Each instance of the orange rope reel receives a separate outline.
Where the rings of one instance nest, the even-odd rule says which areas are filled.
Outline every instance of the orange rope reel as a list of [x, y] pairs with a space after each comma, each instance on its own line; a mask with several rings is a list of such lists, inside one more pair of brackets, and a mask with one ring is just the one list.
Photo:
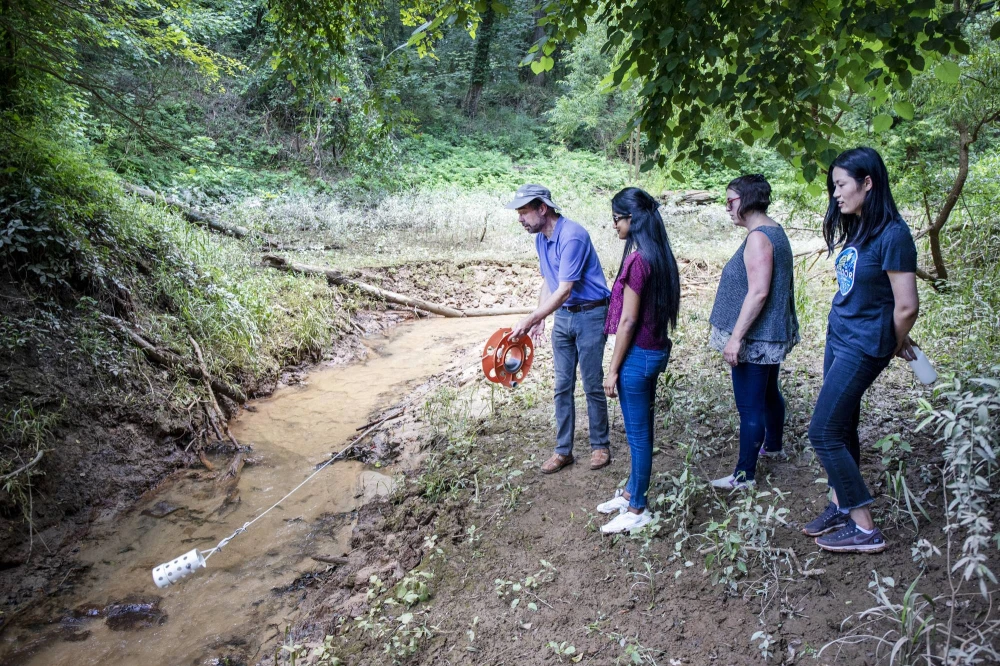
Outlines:
[[513, 388], [517, 387], [527, 375], [533, 360], [533, 345], [529, 336], [525, 335], [514, 337], [510, 336], [512, 328], [501, 328], [491, 336], [487, 342], [482, 355], [482, 367], [485, 375], [489, 381]]

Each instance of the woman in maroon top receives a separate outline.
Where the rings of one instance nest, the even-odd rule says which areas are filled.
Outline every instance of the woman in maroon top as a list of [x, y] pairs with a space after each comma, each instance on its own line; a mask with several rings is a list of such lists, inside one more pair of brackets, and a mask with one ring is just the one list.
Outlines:
[[626, 188], [612, 198], [612, 216], [615, 229], [625, 245], [619, 271], [612, 290], [605, 332], [616, 335], [613, 355], [604, 385], [607, 397], [619, 396], [631, 457], [631, 467], [628, 484], [611, 499], [597, 506], [598, 512], [619, 514], [601, 529], [603, 533], [636, 532], [652, 520], [647, 507], [647, 494], [651, 473], [654, 422], [653, 416], [657, 378], [666, 368], [671, 347], [668, 331], [676, 325], [680, 295], [678, 270], [656, 200], [642, 189]]

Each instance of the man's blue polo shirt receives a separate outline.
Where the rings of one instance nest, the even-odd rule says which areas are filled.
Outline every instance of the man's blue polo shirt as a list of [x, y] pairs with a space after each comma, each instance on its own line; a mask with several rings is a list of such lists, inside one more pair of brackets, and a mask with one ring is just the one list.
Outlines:
[[564, 307], [608, 298], [610, 294], [600, 262], [587, 230], [579, 224], [560, 215], [556, 222], [552, 238], [547, 238], [542, 232], [536, 235], [536, 250], [539, 257], [541, 272], [551, 292], [555, 292], [560, 282], [574, 282], [569, 299], [565, 302]]

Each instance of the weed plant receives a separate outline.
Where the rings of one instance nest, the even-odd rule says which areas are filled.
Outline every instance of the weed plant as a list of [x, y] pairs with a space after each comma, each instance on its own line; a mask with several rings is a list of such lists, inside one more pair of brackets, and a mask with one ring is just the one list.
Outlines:
[[23, 397], [17, 405], [5, 413], [0, 413], [0, 484], [7, 496], [0, 506], [0, 510], [20, 513], [27, 523], [31, 524], [31, 478], [41, 473], [37, 465], [37, 456], [43, 456], [52, 450], [52, 430], [59, 422], [65, 403], [55, 410], [43, 410], [35, 406], [30, 399]]

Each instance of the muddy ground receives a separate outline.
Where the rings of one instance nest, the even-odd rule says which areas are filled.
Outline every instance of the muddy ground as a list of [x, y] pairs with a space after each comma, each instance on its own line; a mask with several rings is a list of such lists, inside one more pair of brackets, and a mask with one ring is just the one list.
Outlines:
[[[51, 434], [58, 456], [51, 452], [37, 465], [42, 474], [31, 478], [33, 519], [29, 525], [7, 495], [0, 489], [0, 629], [35, 602], [67, 590], [72, 584], [71, 572], [81, 573], [75, 559], [78, 541], [95, 525], [112, 524], [173, 471], [201, 463], [187, 447], [199, 425], [198, 415], [170, 407], [169, 395], [177, 376], [163, 368], [151, 364], [112, 329], [83, 315], [70, 296], [42, 301], [9, 283], [0, 284], [0, 312], [7, 321], [18, 321], [17, 329], [0, 330], [0, 406], [16, 406], [23, 398], [41, 412], [58, 413]], [[485, 262], [474, 267], [431, 263], [374, 270], [367, 274], [381, 286], [464, 307], [489, 306], [493, 285], [511, 285], [533, 269], [518, 264]], [[345, 363], [364, 357], [363, 336], [376, 335], [418, 315], [412, 311], [360, 298], [352, 319], [353, 334], [330, 341], [319, 363]], [[236, 378], [250, 397], [268, 396], [276, 387], [299, 382], [316, 361], [306, 358], [300, 365], [283, 368], [279, 374]], [[496, 304], [523, 305], [532, 301], [511, 286], [496, 287]]]
[[[551, 356], [543, 346], [529, 380], [514, 392], [492, 393], [484, 384], [465, 412], [461, 398], [446, 392], [428, 413], [424, 443], [430, 457], [392, 499], [361, 510], [348, 563], [335, 568], [303, 597], [304, 618], [284, 639], [277, 663], [288, 663], [293, 649], [308, 663], [323, 663], [322, 654], [349, 664], [417, 663], [428, 664], [744, 664], [769, 663], [888, 664], [875, 642], [849, 639], [853, 633], [882, 635], [890, 624], [867, 626], [853, 614], [874, 606], [870, 588], [876, 574], [897, 604], [909, 584], [919, 576], [918, 591], [934, 597], [949, 591], [944, 558], [933, 559], [923, 571], [910, 549], [922, 537], [945, 552], [938, 447], [929, 435], [914, 432], [916, 398], [929, 395], [900, 361], [893, 364], [868, 393], [862, 415], [863, 473], [876, 498], [875, 515], [891, 545], [882, 555], [840, 555], [822, 552], [798, 530], [825, 507], [823, 473], [806, 442], [808, 420], [821, 381], [822, 337], [815, 335], [794, 351], [781, 374], [789, 414], [784, 438], [788, 461], [761, 462], [759, 495], [727, 495], [711, 490], [703, 481], [730, 473], [736, 457], [738, 424], [726, 367], [716, 353], [707, 349], [706, 299], [691, 298], [659, 394], [657, 444], [651, 497], [658, 512], [657, 526], [647, 535], [606, 537], [597, 529], [607, 519], [594, 511], [627, 478], [629, 459], [620, 413], [612, 402], [614, 464], [601, 471], [588, 470], [584, 403], [578, 389], [578, 463], [554, 475], [542, 476], [537, 467], [552, 451]], [[710, 525], [731, 516], [735, 526], [741, 502], [760, 517], [771, 507], [788, 510], [765, 542], [778, 550], [771, 556], [750, 556], [745, 575], [736, 563], [707, 563]], [[905, 480], [930, 515], [916, 524], [887, 493], [883, 452], [872, 445], [895, 432], [912, 445]], [[988, 608], [977, 594], [959, 595], [956, 628], [966, 632], [986, 617]], [[672, 498], [688, 488], [690, 513], [671, 509]]]

